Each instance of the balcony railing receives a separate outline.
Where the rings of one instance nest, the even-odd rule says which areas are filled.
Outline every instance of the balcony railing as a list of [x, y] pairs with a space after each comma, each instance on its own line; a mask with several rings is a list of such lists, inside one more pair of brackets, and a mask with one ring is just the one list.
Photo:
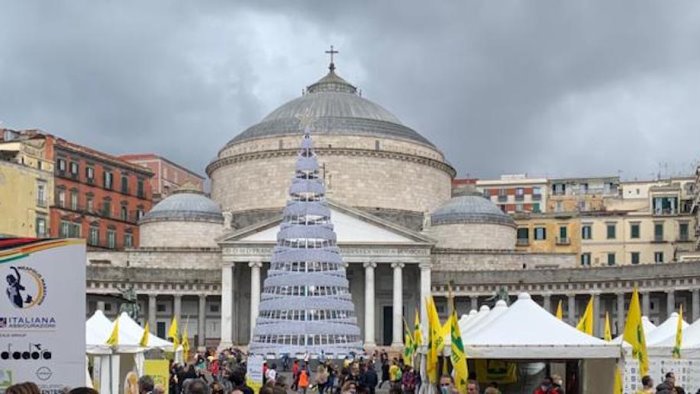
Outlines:
[[653, 215], [656, 216], [668, 216], [677, 215], [679, 211], [677, 208], [672, 209], [668, 208], [664, 208], [662, 209], [654, 209], [653, 211]]
[[85, 204], [73, 204], [62, 202], [56, 197], [53, 207], [55, 207], [79, 213], [127, 222], [135, 224], [139, 221], [139, 214], [138, 210], [130, 210], [126, 212], [126, 215], [122, 215], [121, 206], [117, 207], [112, 207], [109, 210], [104, 208], [104, 206], [95, 207], [95, 206], [90, 207]]
[[499, 195], [498, 198], [498, 202], [506, 202], [508, 200], [508, 196], [506, 195]]
[[557, 245], [569, 245], [571, 242], [570, 238], [566, 237], [557, 237], [556, 240]]
[[677, 240], [677, 242], [687, 242], [691, 241], [688, 234], [680, 234]]
[[517, 241], [517, 246], [528, 246], [529, 244], [529, 239], [527, 238], [518, 238]]
[[655, 236], [654, 234], [653, 242], [658, 243], [664, 242], [664, 238], [663, 235], [660, 235], [656, 234]]
[[46, 199], [39, 199], [39, 197], [36, 201], [36, 206], [43, 208], [46, 208], [47, 204]]
[[542, 199], [542, 195], [540, 194], [532, 194], [532, 197], [531, 197], [533, 201], [540, 201]]
[[524, 201], [524, 195], [517, 195], [516, 193], [515, 198], [515, 200], [518, 201]]

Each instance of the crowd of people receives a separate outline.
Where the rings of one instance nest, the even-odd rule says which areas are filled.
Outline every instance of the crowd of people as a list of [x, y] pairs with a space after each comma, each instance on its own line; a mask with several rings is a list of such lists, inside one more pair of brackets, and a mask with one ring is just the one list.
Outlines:
[[[390, 394], [417, 394], [422, 382], [419, 372], [399, 358], [391, 359], [385, 351], [378, 351], [368, 357], [348, 357], [343, 360], [330, 361], [323, 358], [310, 360], [308, 356], [290, 361], [289, 357], [283, 357], [278, 368], [277, 362], [263, 363], [263, 384], [259, 394], [286, 394], [292, 392], [303, 394], [375, 394], [376, 390], [386, 388]], [[155, 384], [153, 378], [147, 375], [139, 377], [135, 372], [128, 372], [123, 387], [123, 394], [253, 394], [255, 390], [246, 383], [247, 356], [238, 349], [232, 348], [217, 352], [211, 350], [196, 354], [184, 364], [171, 363], [168, 393], [162, 384]], [[636, 394], [685, 394], [686, 390], [676, 385], [675, 375], [669, 371], [661, 384], [656, 385], [650, 376], [644, 376], [642, 380], [643, 388]], [[563, 394], [562, 380], [559, 376], [545, 377], [532, 394]], [[468, 380], [466, 394], [501, 394], [498, 383], [492, 381], [482, 392], [477, 381]], [[10, 386], [5, 390], [5, 394], [41, 394], [36, 384], [27, 382]], [[440, 394], [460, 394], [449, 374], [440, 376], [438, 387]], [[65, 392], [69, 394], [99, 394], [94, 389], [82, 387]]]

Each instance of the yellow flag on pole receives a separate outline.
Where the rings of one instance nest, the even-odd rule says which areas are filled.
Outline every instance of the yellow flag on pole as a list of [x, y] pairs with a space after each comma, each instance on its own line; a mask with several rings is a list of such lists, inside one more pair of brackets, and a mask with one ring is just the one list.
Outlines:
[[168, 331], [168, 338], [172, 338], [173, 344], [173, 352], [176, 352], [180, 344], [179, 339], [178, 332], [178, 328], [177, 321], [176, 317], [173, 317], [171, 324]]
[[683, 324], [683, 308], [681, 304], [678, 317], [676, 333], [675, 338], [675, 344], [672, 353], [673, 358], [680, 359], [681, 357], [682, 336]]
[[604, 339], [606, 341], [612, 341], [611, 327], [608, 312], [606, 312], [605, 317]]
[[637, 288], [635, 287], [633, 291], [632, 297], [629, 308], [624, 330], [623, 339], [632, 346], [632, 352], [633, 358], [637, 360], [639, 364], [639, 377], [648, 374], [649, 368], [645, 334], [642, 322], [642, 316]]
[[593, 297], [592, 295], [583, 314], [576, 327], [580, 331], [585, 333], [589, 335], [593, 335], [594, 314], [593, 309]]
[[623, 394], [623, 389], [622, 374], [621, 370], [619, 366], [617, 366], [615, 372], [614, 381], [613, 394]]
[[562, 300], [559, 300], [555, 315], [559, 320], [563, 320], [563, 313]]
[[455, 387], [459, 393], [467, 393], [468, 367], [465, 352], [458, 323], [456, 312], [453, 310], [448, 320], [450, 322], [451, 332], [451, 360], [453, 368]]
[[414, 354], [416, 353], [418, 348], [423, 344], [423, 335], [422, 331], [419, 311], [416, 308], [414, 322], [413, 340], [414, 350]]
[[119, 319], [117, 318], [114, 323], [113, 325], [113, 329], [109, 337], [106, 341], [106, 344], [110, 346], [110, 347], [114, 347], [118, 346], [119, 342]]
[[150, 332], [149, 322], [146, 322], [139, 344], [139, 346], [143, 347], [147, 347], [148, 345], [149, 340]]
[[437, 384], [438, 380], [438, 342], [442, 342], [441, 330], [442, 328], [432, 296], [426, 299], [428, 319], [428, 346], [426, 366], [427, 375], [431, 384]]
[[182, 340], [183, 354], [184, 360], [186, 363], [189, 359], [190, 346], [189, 341], [187, 329], [187, 326], [185, 326], [183, 332], [182, 336]]

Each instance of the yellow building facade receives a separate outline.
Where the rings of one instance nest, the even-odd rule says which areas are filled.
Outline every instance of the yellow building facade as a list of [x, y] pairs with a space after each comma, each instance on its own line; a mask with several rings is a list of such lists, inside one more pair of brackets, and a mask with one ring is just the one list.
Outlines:
[[530, 214], [518, 214], [513, 216], [517, 226], [517, 240], [516, 249], [523, 252], [544, 253], [574, 253], [579, 254], [581, 250], [580, 227], [580, 219], [576, 213], [547, 213], [537, 214], [534, 213]]

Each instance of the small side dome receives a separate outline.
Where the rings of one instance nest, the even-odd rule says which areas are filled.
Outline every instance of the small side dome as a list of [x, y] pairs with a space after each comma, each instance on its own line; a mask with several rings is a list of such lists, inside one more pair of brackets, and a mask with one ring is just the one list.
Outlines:
[[174, 192], [169, 196], [157, 204], [141, 219], [140, 224], [158, 221], [197, 221], [204, 222], [223, 223], [224, 220], [222, 212], [218, 204], [208, 198], [201, 192], [189, 189], [181, 189]]
[[480, 194], [468, 193], [454, 197], [435, 210], [430, 216], [430, 227], [425, 230], [428, 235], [437, 240], [437, 247], [449, 249], [494, 250], [510, 251], [515, 249], [516, 239], [516, 224], [510, 216], [504, 213], [494, 204]]
[[435, 226], [451, 224], [458, 224], [481, 223], [506, 225], [515, 228], [515, 222], [511, 217], [503, 212], [494, 204], [479, 194], [469, 194], [455, 197], [448, 201], [432, 213], [431, 218], [431, 225]]

